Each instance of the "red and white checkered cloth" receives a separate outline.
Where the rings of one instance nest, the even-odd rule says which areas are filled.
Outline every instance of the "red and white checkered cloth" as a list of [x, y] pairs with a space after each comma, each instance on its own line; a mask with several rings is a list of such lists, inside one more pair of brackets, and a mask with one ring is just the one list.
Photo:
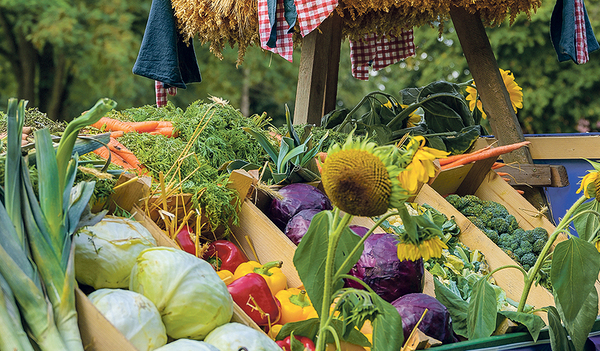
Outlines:
[[338, 4], [338, 0], [294, 0], [298, 17], [298, 23], [300, 28], [300, 32], [303, 37], [310, 33], [322, 23], [336, 7]]
[[375, 71], [380, 70], [405, 58], [415, 55], [414, 38], [412, 29], [402, 32], [401, 36], [397, 37], [389, 34], [381, 36], [374, 34], [366, 35], [364, 41], [354, 41], [350, 40], [350, 53], [352, 69], [352, 74], [355, 78], [363, 80], [368, 80], [369, 76], [369, 66], [372, 66]]
[[575, 12], [575, 35], [576, 55], [577, 63], [582, 64], [588, 62], [589, 58], [587, 44], [586, 28], [584, 8], [583, 0], [575, 0], [574, 4]]
[[176, 95], [177, 91], [177, 87], [173, 87], [165, 88], [163, 83], [159, 81], [155, 81], [156, 103], [158, 108], [159, 107], [163, 107], [167, 105], [167, 93], [172, 96]]
[[283, 0], [277, 0], [276, 20], [277, 22], [276, 35], [277, 39], [275, 48], [271, 48], [266, 45], [270, 35], [271, 29], [269, 18], [267, 0], [259, 0], [258, 3], [259, 29], [261, 48], [268, 50], [281, 56], [292, 63], [293, 47], [292, 33], [287, 33], [288, 26], [285, 17], [285, 10]]

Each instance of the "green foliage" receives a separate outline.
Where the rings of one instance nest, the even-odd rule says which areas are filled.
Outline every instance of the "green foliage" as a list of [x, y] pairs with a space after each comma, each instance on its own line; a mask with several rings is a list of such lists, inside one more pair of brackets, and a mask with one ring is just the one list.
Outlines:
[[470, 340], [481, 338], [488, 337], [493, 333], [496, 328], [496, 313], [497, 309], [496, 300], [496, 294], [494, 289], [487, 280], [487, 278], [483, 277], [474, 285], [473, 290], [467, 311], [467, 333]]

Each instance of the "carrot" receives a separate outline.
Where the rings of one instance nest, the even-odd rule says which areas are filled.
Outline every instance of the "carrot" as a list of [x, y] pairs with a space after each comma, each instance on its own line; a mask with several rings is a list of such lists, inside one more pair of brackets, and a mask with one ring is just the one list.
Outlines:
[[136, 130], [127, 122], [124, 122], [106, 117], [102, 117], [99, 121], [91, 125], [93, 127], [99, 129], [103, 129], [110, 131], [115, 131], [132, 132]]
[[500, 162], [496, 162], [492, 165], [491, 169], [493, 170], [504, 167], [505, 165], [504, 163]]
[[522, 195], [524, 195], [525, 191], [524, 193], [524, 190], [522, 190], [516, 189], [516, 192]]
[[152, 135], [159, 135], [159, 134], [163, 135], [167, 137], [176, 137], [178, 136], [178, 132], [174, 130], [174, 127], [164, 127], [156, 129], [153, 131], [149, 133]]
[[172, 121], [158, 121], [158, 124], [156, 128], [159, 129], [157, 128], [173, 127]]
[[505, 172], [496, 172], [499, 176], [504, 177], [509, 175], [509, 173]]
[[516, 150], [523, 146], [527, 145], [531, 143], [530, 141], [524, 141], [522, 142], [500, 146], [475, 154], [470, 154], [458, 160], [448, 164], [442, 166], [442, 170], [443, 170], [466, 164], [480, 160], [486, 159], [492, 157], [496, 157]]
[[141, 169], [140, 162], [134, 154], [128, 149], [114, 138], [111, 138], [108, 144], [109, 148], [112, 152], [116, 154], [126, 162], [132, 166], [137, 169]]
[[145, 121], [143, 122], [128, 122], [129, 125], [138, 132], [151, 132], [158, 128], [159, 121]]
[[125, 169], [133, 169], [136, 167], [134, 167], [121, 158], [120, 156], [115, 153], [111, 151], [106, 149], [104, 146], [93, 151], [96, 154], [106, 160], [108, 160], [110, 155], [111, 162]]
[[113, 131], [115, 132], [111, 132], [110, 135], [111, 138], [116, 138], [120, 137], [124, 135], [124, 132], [122, 131]]
[[454, 162], [464, 157], [466, 157], [470, 155], [474, 155], [488, 150], [492, 147], [490, 145], [486, 147], [475, 151], [470, 153], [464, 154], [454, 155], [439, 159], [440, 165], [441, 166]]
[[319, 152], [317, 155], [320, 161], [323, 163], [326, 161], [327, 153], [325, 152]]

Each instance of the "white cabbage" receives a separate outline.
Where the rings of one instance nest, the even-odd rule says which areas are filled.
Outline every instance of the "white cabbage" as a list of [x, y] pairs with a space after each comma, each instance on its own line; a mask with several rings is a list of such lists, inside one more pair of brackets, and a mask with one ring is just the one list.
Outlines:
[[156, 307], [149, 299], [138, 293], [131, 291], [120, 289], [100, 289], [91, 293], [88, 297], [90, 300], [103, 315], [112, 324], [140, 351], [150, 351], [165, 345], [167, 341], [166, 328], [162, 322], [161, 317]]
[[200, 341], [188, 339], [178, 339], [159, 348], [154, 351], [221, 351], [214, 346], [203, 341]]
[[131, 270], [139, 253], [147, 248], [156, 246], [156, 242], [151, 233], [140, 223], [126, 218], [110, 216], [106, 216], [103, 220], [95, 225], [82, 228], [73, 238], [75, 246], [75, 271], [77, 282], [91, 286], [95, 289], [108, 288], [128, 288]]
[[130, 290], [138, 292], [150, 299], [157, 307], [167, 330], [167, 335], [174, 339], [186, 338], [197, 340], [201, 340], [215, 328], [230, 321], [233, 314], [233, 300], [226, 286], [209, 263], [195, 256], [174, 248], [164, 247], [157, 247], [147, 249], [140, 253], [131, 273]]
[[232, 322], [223, 325], [215, 329], [206, 337], [204, 341], [216, 347], [221, 351], [239, 351], [243, 349], [247, 351], [282, 351], [280, 346], [263, 332], [240, 323]]

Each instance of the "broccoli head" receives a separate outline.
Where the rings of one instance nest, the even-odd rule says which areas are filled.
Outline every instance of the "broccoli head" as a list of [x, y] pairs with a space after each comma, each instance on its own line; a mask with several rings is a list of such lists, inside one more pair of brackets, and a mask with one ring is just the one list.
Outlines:
[[462, 197], [456, 194], [449, 194], [445, 199], [454, 207], [459, 210], [463, 208], [465, 204], [465, 202]]
[[539, 254], [541, 252], [547, 241], [548, 240], [542, 239], [537, 239], [533, 245], [532, 251]]
[[505, 219], [497, 217], [492, 219], [489, 223], [489, 228], [496, 230], [499, 233], [507, 233], [508, 231], [509, 225]]
[[519, 228], [519, 227], [518, 223], [514, 215], [509, 214], [505, 219], [509, 225], [509, 229], [508, 232], [510, 233], [515, 232], [513, 231]]
[[523, 236], [523, 240], [528, 242], [532, 244], [535, 243], [536, 239], [533, 230], [525, 230], [525, 232]]
[[481, 215], [483, 210], [483, 206], [480, 204], [473, 204], [463, 207], [460, 211], [461, 213], [466, 216], [475, 216], [479, 217]]
[[485, 229], [483, 230], [487, 237], [491, 240], [496, 244], [498, 244], [500, 239], [497, 231], [490, 229]]
[[521, 261], [520, 262], [527, 271], [529, 268], [534, 266], [537, 259], [537, 256], [533, 253], [526, 253], [521, 257]]
[[530, 251], [529, 251], [524, 248], [520, 246], [521, 247], [519, 247], [513, 251], [514, 254], [516, 258], [515, 260], [518, 262], [522, 261], [521, 260], [521, 257], [528, 253], [530, 253]]
[[483, 230], [486, 229], [485, 223], [484, 223], [476, 216], [467, 216], [467, 220], [468, 218], [474, 225]]
[[538, 239], [543, 239], [547, 241], [548, 239], [548, 234], [547, 230], [542, 227], [537, 227], [532, 230], [532, 234], [537, 242]]
[[482, 205], [483, 203], [483, 201], [476, 196], [474, 195], [466, 195], [462, 197], [464, 202], [465, 202], [465, 206], [467, 206], [477, 204]]
[[518, 228], [513, 231], [512, 235], [520, 241], [526, 240], [524, 238], [525, 234], [525, 230], [521, 228]]
[[509, 214], [508, 210], [502, 204], [492, 201], [486, 201], [485, 203], [485, 207], [491, 211], [493, 215], [493, 217], [497, 217], [506, 218]]
[[524, 249], [527, 252], [532, 252], [533, 248], [533, 246], [530, 242], [526, 241], [521, 241], [519, 247], [520, 248]]
[[519, 242], [514, 236], [507, 233], [502, 233], [499, 238], [499, 242], [498, 244], [502, 249], [509, 250], [513, 251], [519, 247]]

